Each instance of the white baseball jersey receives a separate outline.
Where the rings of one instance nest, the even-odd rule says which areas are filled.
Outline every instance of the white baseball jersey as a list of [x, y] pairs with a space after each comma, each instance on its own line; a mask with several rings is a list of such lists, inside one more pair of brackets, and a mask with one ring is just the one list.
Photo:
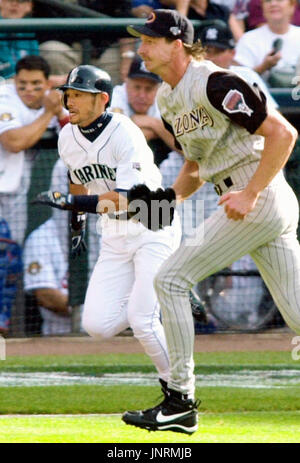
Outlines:
[[156, 189], [161, 185], [161, 176], [158, 169], [153, 162], [153, 154], [147, 144], [141, 131], [129, 118], [121, 114], [109, 113], [111, 119], [109, 123], [96, 140], [92, 143], [82, 134], [76, 125], [67, 124], [60, 133], [58, 144], [59, 153], [69, 170], [72, 181], [76, 184], [83, 184], [93, 194], [102, 194], [115, 189], [129, 189], [135, 184], [146, 183], [149, 188]]
[[[37, 289], [46, 288], [59, 289], [63, 294], [68, 294], [68, 262], [67, 247], [61, 242], [60, 237], [67, 239], [68, 229], [60, 230], [57, 221], [51, 218], [31, 233], [25, 241], [24, 250], [24, 287], [25, 291], [32, 291]], [[42, 330], [43, 335], [50, 335], [68, 333], [71, 331], [71, 320], [70, 316], [64, 316], [40, 306], [39, 308], [43, 319]]]
[[[59, 153], [70, 173], [71, 180], [76, 184], [82, 184], [89, 190], [90, 194], [100, 195], [116, 189], [127, 190], [136, 184], [145, 183], [150, 189], [154, 190], [161, 186], [161, 175], [153, 160], [153, 154], [147, 143], [141, 130], [125, 115], [114, 113], [107, 113], [107, 117], [111, 120], [93, 143], [84, 136], [76, 125], [67, 124], [60, 132], [58, 144]], [[120, 230], [128, 226], [127, 222], [108, 219], [107, 214], [103, 214], [101, 222], [104, 234], [108, 226], [112, 228], [116, 227]], [[135, 230], [146, 231], [142, 224], [130, 223], [130, 227]]]
[[[18, 96], [15, 85], [11, 84], [0, 86], [0, 135], [9, 130], [19, 128], [30, 124], [43, 114], [45, 108], [34, 109], [27, 107]], [[19, 152], [18, 154], [7, 151], [0, 145], [0, 193], [13, 193], [16, 191], [20, 184], [23, 171], [24, 157], [24, 151]], [[55, 128], [58, 132], [59, 128], [59, 124], [57, 118], [53, 117], [49, 124], [48, 128]]]
[[[128, 97], [126, 87], [126, 83], [121, 84], [123, 85], [118, 85], [114, 87], [112, 99], [110, 106], [111, 110], [121, 111], [125, 115], [129, 117], [135, 114], [128, 101]], [[154, 102], [150, 107], [147, 112], [147, 116], [154, 117], [160, 119], [160, 114], [157, 103], [156, 98]]]

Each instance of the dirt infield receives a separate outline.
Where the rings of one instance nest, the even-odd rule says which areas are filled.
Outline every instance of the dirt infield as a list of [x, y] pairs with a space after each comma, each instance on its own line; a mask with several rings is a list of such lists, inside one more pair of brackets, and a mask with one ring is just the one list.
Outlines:
[[[143, 351], [139, 342], [134, 338], [130, 336], [118, 336], [108, 340], [97, 341], [88, 337], [83, 336], [81, 337], [56, 337], [40, 338], [6, 339], [6, 356], [49, 355], [95, 354], [122, 353], [142, 353]], [[291, 351], [293, 347], [292, 340], [295, 335], [293, 332], [278, 332], [251, 334], [223, 334], [197, 335], [195, 341], [195, 352], [216, 352], [221, 351], [225, 352], [236, 351]]]

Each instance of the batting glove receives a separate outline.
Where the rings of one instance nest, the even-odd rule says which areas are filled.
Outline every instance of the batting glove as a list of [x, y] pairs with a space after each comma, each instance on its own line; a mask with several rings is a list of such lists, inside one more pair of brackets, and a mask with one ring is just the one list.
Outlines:
[[31, 200], [31, 204], [36, 204], [49, 205], [49, 206], [63, 210], [73, 210], [73, 195], [69, 194], [64, 194], [60, 192], [56, 191], [52, 192], [53, 191], [46, 191], [39, 193], [36, 198], [32, 201]]

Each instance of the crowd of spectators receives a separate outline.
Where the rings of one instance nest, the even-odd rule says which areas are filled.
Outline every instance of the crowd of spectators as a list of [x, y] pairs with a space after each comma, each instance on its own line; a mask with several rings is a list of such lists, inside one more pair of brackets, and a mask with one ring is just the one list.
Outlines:
[[[22, 32], [15, 34], [1, 32], [0, 37], [0, 193], [0, 217], [7, 225], [11, 242], [23, 247], [27, 222], [27, 195], [31, 178], [31, 171], [35, 158], [34, 149], [47, 131], [51, 130], [55, 137], [63, 125], [68, 122], [68, 113], [61, 104], [61, 95], [55, 88], [64, 82], [69, 71], [83, 61], [83, 51], [80, 37], [70, 38], [58, 33], [54, 39], [40, 40], [34, 33]], [[200, 39], [206, 50], [206, 58], [218, 65], [238, 74], [252, 84], [257, 84], [262, 88], [271, 107], [280, 109], [268, 90], [273, 87], [292, 87], [296, 77], [300, 72], [300, 3], [296, 0], [121, 0], [117, 2], [92, 0], [63, 0], [62, 4], [78, 5], [105, 16], [116, 18], [127, 17], [146, 18], [156, 8], [173, 8], [186, 15], [191, 19], [205, 21], [197, 31], [196, 40]], [[156, 101], [156, 93], [161, 81], [158, 76], [148, 71], [136, 52], [139, 42], [131, 37], [106, 37], [100, 34], [90, 36], [90, 62], [104, 69], [111, 75], [114, 85], [113, 96], [109, 110], [126, 114], [141, 128], [154, 154], [155, 162], [161, 171], [165, 186], [169, 186], [176, 177], [183, 163], [182, 154], [175, 149], [173, 138], [162, 123]], [[35, 293], [44, 323], [41, 334], [52, 334], [69, 332], [71, 328], [68, 294], [63, 275], [67, 273], [68, 246], [67, 223], [59, 223], [54, 213], [49, 220], [27, 238], [25, 245], [24, 261], [25, 289]], [[217, 208], [217, 197], [211, 185], [206, 184], [192, 199], [191, 213], [181, 211], [184, 237]], [[40, 17], [39, 0], [0, 0], [0, 19], [22, 19]], [[61, 258], [59, 271], [54, 265], [48, 272], [45, 261], [51, 267], [51, 253], [47, 247], [50, 237], [56, 235], [56, 247]], [[3, 316], [4, 311], [8, 312], [3, 305], [0, 309], [0, 333], [8, 330], [8, 317]], [[40, 251], [36, 245], [39, 240], [47, 253], [39, 264]], [[198, 200], [204, 201], [204, 209], [197, 219], [196, 206]], [[51, 276], [49, 286], [45, 287], [45, 271]], [[90, 242], [98, 246], [100, 241], [94, 235]], [[246, 257], [245, 268], [254, 268]], [[242, 260], [236, 267], [244, 268]], [[245, 293], [245, 285], [238, 285]], [[65, 233], [57, 233], [64, 227]], [[254, 282], [260, 286], [260, 278]], [[200, 293], [205, 290], [198, 287]]]

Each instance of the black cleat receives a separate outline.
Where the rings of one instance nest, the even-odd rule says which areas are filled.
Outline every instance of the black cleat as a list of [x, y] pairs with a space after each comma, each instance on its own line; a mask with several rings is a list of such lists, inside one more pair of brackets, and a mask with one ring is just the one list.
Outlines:
[[199, 402], [195, 402], [190, 399], [183, 398], [182, 394], [172, 390], [168, 389], [164, 399], [160, 404], [155, 407], [142, 411], [128, 411], [123, 414], [122, 419], [125, 423], [131, 425], [152, 431], [172, 431], [188, 434], [192, 434], [198, 429], [198, 416], [197, 409]]

